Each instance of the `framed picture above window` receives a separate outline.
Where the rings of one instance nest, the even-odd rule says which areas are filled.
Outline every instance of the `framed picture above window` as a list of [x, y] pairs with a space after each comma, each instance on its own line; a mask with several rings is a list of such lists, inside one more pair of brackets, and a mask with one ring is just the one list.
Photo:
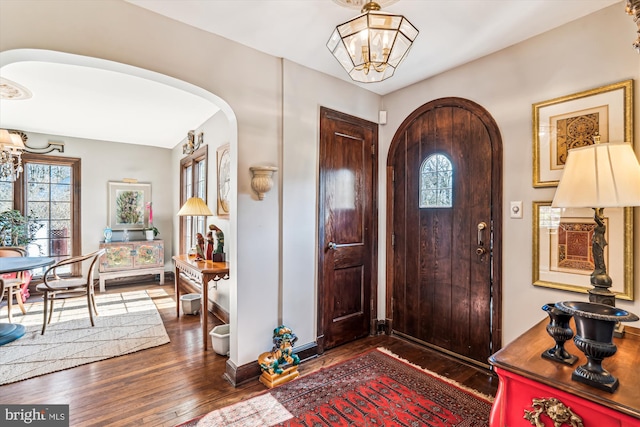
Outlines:
[[148, 211], [146, 207], [151, 200], [151, 184], [145, 183], [108, 182], [108, 216], [109, 226], [114, 230], [141, 230], [147, 227], [148, 221]]
[[599, 134], [602, 142], [632, 142], [633, 86], [633, 79], [542, 102], [533, 104], [533, 187], [550, 187], [557, 186], [563, 170], [569, 149], [594, 144], [593, 135]]
[[[537, 286], [584, 293], [593, 287], [590, 282], [590, 277], [595, 268], [592, 250], [592, 241], [595, 228], [594, 211], [589, 208], [553, 208], [550, 202], [533, 202], [533, 284]], [[607, 272], [613, 283], [610, 290], [616, 294], [616, 299], [633, 300], [633, 273], [632, 269], [633, 225], [633, 208], [605, 208], [604, 213], [607, 233], [605, 237], [608, 243], [604, 255]]]

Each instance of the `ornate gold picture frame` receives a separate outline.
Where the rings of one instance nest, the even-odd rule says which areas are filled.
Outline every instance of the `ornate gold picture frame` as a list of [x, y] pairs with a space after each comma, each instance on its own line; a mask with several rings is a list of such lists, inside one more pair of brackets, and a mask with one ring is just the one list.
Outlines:
[[[586, 293], [591, 289], [590, 276], [593, 270], [592, 264], [591, 239], [594, 210], [589, 208], [551, 208], [551, 201], [535, 201], [533, 207], [533, 285], [581, 293]], [[633, 208], [605, 208], [604, 213], [607, 224], [607, 246], [605, 250], [605, 259], [608, 273], [614, 283], [610, 290], [616, 294], [616, 298], [626, 300], [634, 300], [633, 285]]]
[[593, 135], [598, 132], [603, 142], [632, 142], [633, 80], [627, 80], [621, 82], [533, 104], [533, 187], [550, 187], [557, 186], [563, 169], [567, 153], [571, 148], [593, 144]]

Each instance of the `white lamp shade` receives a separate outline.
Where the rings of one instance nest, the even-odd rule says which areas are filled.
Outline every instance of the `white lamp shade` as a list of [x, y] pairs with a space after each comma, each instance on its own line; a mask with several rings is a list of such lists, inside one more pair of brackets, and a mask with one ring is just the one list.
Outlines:
[[561, 178], [552, 203], [552, 207], [595, 208], [640, 206], [640, 166], [631, 144], [627, 143], [601, 143], [570, 150], [568, 155], [563, 174]]
[[213, 214], [204, 201], [204, 200], [198, 197], [193, 197], [188, 199], [178, 212], [176, 216], [212, 216]]

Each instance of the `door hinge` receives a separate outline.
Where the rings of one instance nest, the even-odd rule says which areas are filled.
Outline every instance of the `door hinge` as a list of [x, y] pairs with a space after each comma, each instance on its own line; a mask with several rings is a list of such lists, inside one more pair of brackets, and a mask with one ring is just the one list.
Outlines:
[[395, 233], [392, 233], [391, 237], [391, 241], [392, 247], [395, 247]]
[[395, 182], [396, 178], [395, 180], [395, 169], [392, 169], [392, 182]]
[[375, 156], [375, 143], [372, 143], [371, 146], [371, 152], [372, 156]]

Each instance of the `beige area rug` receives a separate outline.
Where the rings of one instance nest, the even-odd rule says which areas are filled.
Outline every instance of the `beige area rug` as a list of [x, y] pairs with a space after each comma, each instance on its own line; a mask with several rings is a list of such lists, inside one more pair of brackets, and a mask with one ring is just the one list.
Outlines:
[[[28, 313], [23, 316], [14, 311], [13, 321], [24, 325], [27, 330], [24, 336], [17, 340], [0, 347], [0, 384], [6, 384], [134, 352], [164, 344], [170, 341], [156, 306], [145, 290], [113, 294], [100, 294], [95, 296], [99, 315], [94, 318], [95, 326], [91, 328], [85, 298], [76, 298], [63, 301], [56, 301], [52, 323], [47, 326], [45, 334], [41, 335], [43, 316], [43, 302], [25, 304]], [[6, 308], [3, 308], [0, 322], [7, 322]]]

